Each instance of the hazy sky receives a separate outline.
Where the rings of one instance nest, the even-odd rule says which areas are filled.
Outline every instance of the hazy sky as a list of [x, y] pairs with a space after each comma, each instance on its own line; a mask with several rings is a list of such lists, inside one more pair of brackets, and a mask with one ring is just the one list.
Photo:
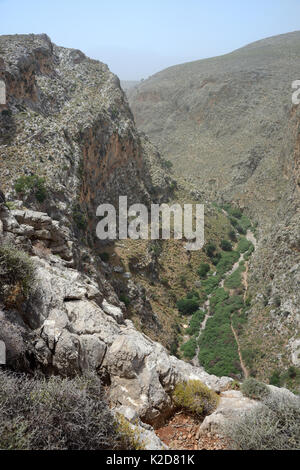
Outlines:
[[112, 71], [125, 80], [138, 80], [149, 76], [168, 66], [180, 63], [223, 54], [254, 41], [270, 36], [300, 29], [300, 0], [72, 0], [0, 0], [0, 34], [31, 33], [47, 33], [55, 44], [80, 49], [88, 55], [107, 63]]

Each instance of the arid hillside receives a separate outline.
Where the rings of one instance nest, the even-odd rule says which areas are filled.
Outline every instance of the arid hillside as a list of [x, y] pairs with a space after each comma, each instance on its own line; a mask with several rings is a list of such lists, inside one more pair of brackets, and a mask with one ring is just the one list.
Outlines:
[[138, 128], [147, 133], [165, 158], [173, 163], [174, 174], [185, 177], [211, 201], [231, 202], [237, 205], [258, 224], [258, 246], [249, 275], [249, 288], [252, 293], [252, 314], [249, 318], [245, 348], [252, 369], [266, 378], [271, 370], [284, 368], [293, 359], [294, 364], [299, 366], [299, 255], [300, 245], [299, 222], [299, 142], [300, 108], [292, 103], [292, 82], [300, 78], [300, 31], [256, 42], [224, 56], [178, 65], [159, 72], [128, 92], [130, 103]]

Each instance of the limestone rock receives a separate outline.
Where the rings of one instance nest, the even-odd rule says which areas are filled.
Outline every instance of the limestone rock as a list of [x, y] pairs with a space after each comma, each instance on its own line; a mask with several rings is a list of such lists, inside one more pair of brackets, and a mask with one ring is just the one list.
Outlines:
[[256, 401], [243, 396], [243, 394], [239, 391], [230, 390], [232, 391], [226, 391], [221, 394], [220, 401], [216, 410], [210, 415], [205, 418], [199, 429], [198, 434], [206, 433], [209, 432], [213, 434], [222, 434], [222, 428], [227, 420], [233, 419], [242, 413], [250, 410], [257, 406], [259, 402]]
[[102, 308], [104, 311], [106, 313], [114, 318], [118, 323], [122, 323], [123, 321], [123, 314], [121, 309], [119, 308], [121, 307], [114, 306], [110, 304], [104, 299], [102, 303]]

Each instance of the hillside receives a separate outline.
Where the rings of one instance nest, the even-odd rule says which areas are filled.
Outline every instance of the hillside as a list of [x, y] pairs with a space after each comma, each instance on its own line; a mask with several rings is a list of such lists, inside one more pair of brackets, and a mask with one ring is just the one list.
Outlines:
[[[59, 47], [44, 35], [0, 36], [0, 78], [5, 83], [7, 101], [0, 110], [0, 449], [166, 449], [166, 445], [176, 449], [250, 448], [272, 447], [273, 434], [278, 434], [278, 445], [288, 449], [298, 447], [299, 399], [288, 390], [245, 379], [250, 374], [263, 376], [253, 349], [262, 345], [255, 330], [258, 320], [267, 332], [268, 322], [258, 319], [259, 307], [263, 305], [262, 316], [267, 310], [266, 298], [254, 289], [265, 287], [259, 276], [266, 278], [265, 271], [260, 271], [259, 254], [262, 233], [245, 210], [240, 210], [233, 204], [219, 203], [182, 177], [176, 178], [170, 171], [170, 165], [145, 134], [137, 130], [131, 110], [118, 78], [101, 62], [89, 59], [81, 51]], [[128, 203], [205, 203], [205, 246], [203, 250], [189, 251], [185, 249], [186, 240], [99, 240], [96, 236], [96, 207], [102, 203], [113, 203], [116, 207], [120, 195], [128, 195]], [[290, 340], [297, 316], [293, 310], [297, 292], [290, 280], [296, 279], [298, 266], [292, 269], [289, 279], [275, 276], [292, 262], [297, 245], [291, 245], [291, 254], [286, 249], [287, 241], [296, 240], [291, 230], [290, 239], [282, 238], [278, 249], [284, 250], [285, 263], [279, 262], [274, 273], [275, 291], [266, 294], [278, 309], [269, 316], [280, 325], [282, 336]], [[268, 417], [268, 406], [275, 408], [272, 424], [272, 438], [249, 444], [248, 433], [258, 434], [252, 425], [237, 437], [222, 426], [243, 426], [243, 411]], [[282, 343], [278, 342], [265, 359], [267, 365], [280, 350], [285, 375], [276, 379], [283, 385], [297, 391], [300, 375], [297, 369], [287, 369], [291, 362], [288, 349], [283, 355]], [[286, 315], [285, 296], [289, 289], [294, 293], [289, 298], [290, 315]], [[283, 413], [280, 403], [284, 403], [283, 429], [278, 427], [277, 414]], [[291, 415], [296, 423], [290, 432]], [[264, 255], [268, 263], [269, 250]]]
[[299, 78], [300, 31], [256, 42], [224, 56], [174, 66], [160, 72], [146, 80], [133, 90], [128, 92], [129, 100], [138, 128], [147, 133], [165, 158], [173, 163], [173, 172], [180, 178], [184, 175], [188, 181], [210, 201], [231, 202], [237, 205], [257, 224], [258, 245], [249, 274], [249, 287], [253, 301], [252, 310], [242, 344], [252, 372], [267, 379], [276, 368], [282, 372], [290, 365], [299, 366], [299, 257], [300, 245], [299, 222], [299, 137], [300, 109], [292, 103], [292, 82]]

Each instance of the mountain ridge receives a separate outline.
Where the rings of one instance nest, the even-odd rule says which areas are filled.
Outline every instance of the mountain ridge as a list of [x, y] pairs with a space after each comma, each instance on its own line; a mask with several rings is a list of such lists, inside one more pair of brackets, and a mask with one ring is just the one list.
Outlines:
[[[184, 176], [191, 186], [201, 191], [206, 199], [222, 204], [230, 202], [238, 206], [257, 223], [258, 248], [253, 258], [250, 274], [250, 291], [255, 305], [250, 316], [249, 338], [243, 338], [245, 353], [255, 357], [249, 368], [266, 379], [276, 367], [284, 369], [289, 364], [299, 365], [295, 351], [299, 335], [299, 254], [300, 239], [299, 230], [299, 189], [300, 185], [299, 162], [299, 138], [300, 110], [292, 101], [292, 83], [300, 77], [300, 31], [261, 40], [222, 56], [179, 65], [164, 70], [146, 80], [127, 94], [138, 128], [148, 134], [163, 156], [173, 164], [173, 172], [179, 178]], [[269, 339], [269, 358], [265, 357], [263, 349], [258, 340], [262, 330], [254, 326], [257, 317], [261, 318], [265, 337]], [[274, 299], [281, 296], [281, 306], [277, 307]], [[293, 324], [293, 333], [289, 332], [289, 323]], [[271, 331], [274, 331], [275, 338], [272, 344]], [[286, 320], [284, 311], [289, 312]]]

